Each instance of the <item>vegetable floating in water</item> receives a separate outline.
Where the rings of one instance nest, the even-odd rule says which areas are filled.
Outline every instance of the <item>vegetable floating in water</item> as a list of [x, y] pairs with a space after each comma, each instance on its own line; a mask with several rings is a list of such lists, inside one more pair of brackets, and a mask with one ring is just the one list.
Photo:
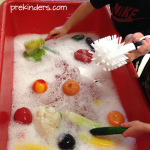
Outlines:
[[31, 111], [27, 108], [25, 107], [23, 107], [19, 109], [18, 108], [14, 115], [14, 119], [15, 121], [20, 123], [23, 124], [30, 124], [32, 121], [32, 115]]
[[37, 130], [41, 135], [47, 136], [51, 136], [56, 133], [57, 128], [59, 128], [61, 121], [61, 114], [59, 112], [58, 113], [54, 107], [49, 107], [42, 106], [38, 107], [38, 108], [34, 116], [34, 120], [35, 126]]
[[69, 120], [69, 121], [78, 125], [84, 126], [84, 127], [88, 128], [92, 128], [101, 127], [102, 125], [93, 121], [82, 116], [73, 112], [69, 112], [69, 110], [66, 110], [64, 114], [65, 118]]
[[39, 38], [41, 39], [34, 40], [27, 42], [24, 44], [26, 51], [26, 52], [29, 56], [35, 54], [37, 51], [38, 50], [45, 44], [45, 41], [52, 39], [57, 35], [55, 34], [50, 37], [45, 39]]
[[34, 92], [39, 93], [43, 93], [48, 89], [48, 85], [47, 85], [46, 81], [42, 80], [44, 79], [38, 79], [40, 80], [36, 80], [33, 85], [32, 88]]
[[31, 42], [27, 42], [23, 45], [25, 45], [26, 52], [29, 56], [36, 53], [38, 49], [42, 47], [45, 43], [44, 39], [40, 38], [40, 39], [29, 41]]
[[17, 143], [14, 150], [53, 150], [55, 149], [49, 146], [42, 145], [30, 144], [32, 143], [27, 144]]
[[94, 45], [94, 41], [90, 38], [88, 37], [86, 38], [86, 42], [90, 47], [92, 52], [95, 52], [94, 48], [91, 44], [93, 43]]
[[60, 135], [58, 141], [58, 145], [61, 150], [73, 150], [75, 147], [75, 142], [76, 144], [74, 137], [72, 135], [63, 133], [63, 134]]
[[71, 38], [77, 41], [81, 41], [80, 40], [84, 39], [85, 36], [83, 35], [76, 35]]
[[31, 59], [31, 58], [35, 60], [37, 63], [37, 61], [41, 61], [43, 59], [41, 58], [43, 54], [44, 56], [46, 53], [47, 52], [43, 49], [38, 49], [40, 50], [35, 50], [37, 51], [33, 54], [29, 55], [25, 52], [23, 54], [26, 59]]
[[76, 94], [77, 94], [80, 89], [80, 87], [78, 83], [79, 82], [77, 82], [73, 80], [69, 80], [65, 82], [63, 86], [63, 92], [67, 95], [72, 96]]
[[91, 138], [90, 141], [91, 144], [98, 147], [103, 147], [108, 148], [106, 147], [111, 147], [113, 143], [110, 139], [106, 139], [102, 138], [104, 139], [98, 138], [94, 137], [96, 138]]
[[117, 134], [121, 134], [129, 128], [124, 128], [120, 126], [116, 126], [118, 127], [103, 127], [91, 129], [90, 132], [92, 135], [108, 135]]
[[78, 136], [81, 141], [86, 144], [89, 143], [93, 145], [93, 146], [100, 147], [105, 147], [106, 148], [111, 146], [115, 144], [111, 139], [105, 138], [94, 137], [90, 138], [92, 137], [86, 133], [87, 134], [83, 133], [79, 133]]
[[119, 112], [117, 111], [113, 111], [109, 113], [107, 117], [110, 124], [114, 126], [119, 126], [123, 123], [125, 122], [124, 116]]
[[74, 55], [75, 59], [81, 61], [85, 63], [90, 63], [92, 60], [91, 61], [92, 57], [93, 54], [89, 53], [89, 51], [85, 49], [81, 49], [77, 51], [74, 53]]

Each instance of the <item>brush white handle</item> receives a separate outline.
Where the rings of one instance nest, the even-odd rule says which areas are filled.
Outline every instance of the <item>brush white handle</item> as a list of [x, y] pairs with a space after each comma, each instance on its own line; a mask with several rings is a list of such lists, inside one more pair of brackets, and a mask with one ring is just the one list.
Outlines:
[[140, 47], [142, 44], [142, 42], [145, 38], [146, 37], [150, 38], [150, 35], [148, 35], [143, 37], [138, 41], [140, 42], [134, 42], [127, 44], [123, 46], [122, 46], [120, 50], [122, 54], [125, 54], [131, 51], [136, 50], [139, 48], [140, 48]]

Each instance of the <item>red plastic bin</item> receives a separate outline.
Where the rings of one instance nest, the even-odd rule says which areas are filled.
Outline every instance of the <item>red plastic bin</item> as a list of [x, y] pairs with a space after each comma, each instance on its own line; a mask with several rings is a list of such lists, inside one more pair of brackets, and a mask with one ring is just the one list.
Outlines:
[[[29, 33], [31, 34], [35, 33], [40, 34], [46, 34], [55, 27], [63, 25], [73, 13], [82, 2], [76, 1], [64, 1], [30, 0], [6, 0], [0, 7], [0, 112], [4, 111], [7, 115], [8, 119], [0, 117], [0, 150], [7, 150], [8, 132], [8, 128], [9, 122], [11, 115], [12, 101], [13, 79], [13, 70], [14, 48], [13, 41], [14, 37], [21, 34], [25, 34]], [[139, 120], [145, 122], [150, 123], [150, 109], [147, 101], [138, 81], [137, 75], [132, 63], [126, 65], [111, 72], [122, 104], [124, 108], [127, 115], [129, 121], [135, 120]], [[96, 11], [83, 21], [70, 30], [70, 32], [91, 32], [95, 33], [101, 37], [101, 38], [106, 36], [115, 34], [119, 35], [114, 27], [112, 22], [110, 16], [109, 8], [106, 6]], [[29, 10], [17, 7], [16, 10], [10, 10], [15, 6], [35, 6], [46, 5], [51, 8], [54, 6], [67, 6], [62, 10], [37, 10]], [[146, 134], [137, 139], [137, 150], [150, 150], [150, 135]]]

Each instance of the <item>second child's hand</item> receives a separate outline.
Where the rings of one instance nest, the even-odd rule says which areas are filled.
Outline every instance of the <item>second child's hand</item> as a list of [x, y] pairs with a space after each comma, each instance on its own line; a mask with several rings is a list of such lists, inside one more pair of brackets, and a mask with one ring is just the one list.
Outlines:
[[53, 38], [56, 39], [62, 36], [67, 33], [70, 29], [80, 22], [86, 18], [96, 10], [96, 8], [94, 8], [90, 2], [91, 1], [87, 1], [85, 2], [78, 7], [77, 9], [72, 15], [66, 22], [63, 26], [57, 27], [55, 28], [51, 31], [50, 32], [48, 35], [48, 37], [49, 37], [54, 34], [56, 34], [58, 35]]

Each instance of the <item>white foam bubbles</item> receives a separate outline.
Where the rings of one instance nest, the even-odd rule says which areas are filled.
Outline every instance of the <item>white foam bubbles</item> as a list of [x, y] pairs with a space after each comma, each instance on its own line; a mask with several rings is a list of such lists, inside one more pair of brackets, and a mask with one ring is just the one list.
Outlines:
[[[80, 49], [84, 49], [91, 50], [84, 40], [78, 42], [73, 40], [71, 37], [78, 34], [82, 34], [83, 33], [75, 33], [71, 34], [68, 34], [56, 40], [50, 40], [46, 42], [45, 46], [59, 53], [60, 54], [55, 54], [47, 50], [45, 55], [42, 57], [42, 62], [37, 62], [26, 60], [23, 55], [23, 53], [25, 50], [24, 46], [24, 42], [32, 39], [36, 39], [40, 37], [45, 38], [47, 35], [40, 35], [34, 34], [30, 35], [22, 35], [15, 37], [14, 42], [14, 59], [13, 98], [12, 117], [15, 112], [18, 108], [22, 107], [26, 107], [30, 109], [33, 115], [37, 107], [42, 106], [51, 106], [55, 107], [58, 112], [64, 113], [66, 109], [73, 112], [84, 115], [88, 118], [101, 124], [104, 126], [110, 126], [107, 120], [107, 115], [110, 111], [115, 110], [120, 111], [125, 117], [126, 122], [127, 120], [125, 112], [120, 103], [118, 95], [114, 86], [110, 72], [104, 72], [100, 65], [97, 67], [94, 62], [88, 64], [78, 61], [74, 58], [74, 52]], [[57, 144], [57, 139], [59, 134], [63, 133], [67, 133], [71, 134], [75, 137], [76, 141], [76, 146], [75, 150], [81, 150], [85, 149], [89, 150], [93, 150], [100, 149], [88, 144], [83, 143], [78, 137], [78, 132], [88, 132], [88, 129], [83, 128], [69, 122], [63, 118], [60, 127], [57, 131], [54, 137], [41, 137], [35, 129], [34, 124], [28, 125], [21, 125], [14, 122], [12, 118], [9, 128], [9, 135], [8, 150], [13, 150], [14, 146], [17, 142], [32, 143], [39, 144], [43, 145], [48, 144], [52, 145], [55, 149], [58, 149]], [[119, 136], [113, 135], [115, 136], [106, 136], [118, 144], [114, 147], [108, 148], [110, 150], [133, 149], [135, 143], [135, 139], [123, 138], [120, 134]], [[80, 91], [74, 96], [68, 96], [63, 93], [62, 87], [66, 80], [75, 80], [79, 83], [80, 87]], [[48, 89], [45, 93], [41, 94], [37, 94], [33, 92], [32, 88], [33, 82], [38, 79], [42, 79], [46, 81], [48, 85]], [[91, 37], [94, 41], [100, 37], [92, 33], [84, 34], [87, 37]], [[93, 100], [95, 100], [98, 99], [102, 102], [100, 105], [93, 104]], [[18, 137], [22, 132], [25, 137]], [[107, 148], [101, 147], [102, 150]], [[95, 80], [99, 82], [95, 83]]]

